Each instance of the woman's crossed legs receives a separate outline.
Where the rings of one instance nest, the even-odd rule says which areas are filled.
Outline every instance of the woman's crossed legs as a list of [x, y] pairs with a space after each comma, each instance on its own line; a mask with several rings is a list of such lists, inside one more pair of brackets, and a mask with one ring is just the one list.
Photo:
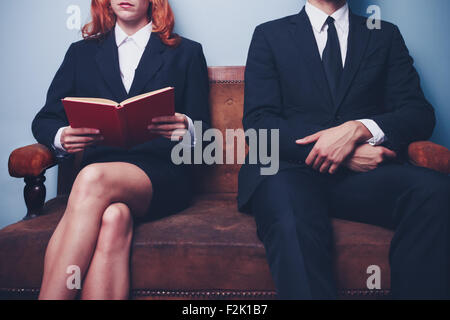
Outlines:
[[91, 164], [81, 170], [74, 183], [68, 202], [66, 210], [53, 235], [48, 245], [45, 257], [44, 274], [39, 299], [75, 299], [79, 290], [70, 289], [67, 285], [67, 281], [71, 274], [67, 273], [68, 268], [72, 266], [79, 268], [82, 282], [81, 299], [127, 299], [129, 292], [129, 261], [130, 249], [133, 231], [133, 217], [141, 217], [145, 215], [150, 205], [153, 193], [152, 183], [146, 173], [138, 167], [132, 164], [121, 162]]

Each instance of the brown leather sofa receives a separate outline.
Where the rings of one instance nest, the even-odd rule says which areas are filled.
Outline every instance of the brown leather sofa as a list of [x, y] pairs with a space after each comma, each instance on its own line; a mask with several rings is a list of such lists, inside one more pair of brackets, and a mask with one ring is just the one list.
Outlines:
[[[139, 299], [271, 299], [276, 297], [265, 255], [264, 247], [257, 238], [254, 219], [237, 211], [236, 200], [238, 165], [220, 165], [198, 168], [197, 182], [198, 195], [192, 207], [177, 215], [158, 221], [140, 225], [136, 228], [132, 253], [132, 298]], [[7, 227], [0, 231], [0, 298], [33, 298], [37, 296], [43, 271], [43, 262], [46, 246], [59, 219], [64, 211], [70, 187], [77, 172], [79, 156], [72, 162], [65, 162], [59, 166], [58, 196], [44, 204], [45, 195], [44, 178], [45, 170], [56, 165], [55, 159], [44, 146], [36, 144], [15, 150], [10, 156], [9, 171], [11, 176], [25, 179], [26, 184], [24, 192], [28, 213], [25, 220]], [[364, 298], [383, 297], [389, 294], [390, 279], [388, 253], [392, 232], [378, 227], [334, 219], [335, 255], [335, 272], [341, 298]], [[226, 128], [240, 128], [243, 108], [243, 67], [210, 67], [212, 125], [222, 130]], [[450, 174], [450, 150], [429, 142], [419, 142], [411, 145], [409, 149], [410, 161], [415, 165], [427, 167]], [[378, 265], [381, 269], [381, 290], [368, 290], [366, 283], [368, 277], [367, 270], [370, 265]]]

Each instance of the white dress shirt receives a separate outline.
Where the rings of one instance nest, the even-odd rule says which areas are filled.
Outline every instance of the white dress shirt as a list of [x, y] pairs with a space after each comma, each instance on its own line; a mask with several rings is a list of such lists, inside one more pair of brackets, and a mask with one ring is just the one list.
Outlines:
[[[135, 76], [135, 72], [139, 64], [143, 54], [152, 34], [152, 24], [151, 22], [129, 37], [117, 23], [115, 27], [115, 38], [118, 49], [118, 52], [120, 71], [122, 81], [127, 93], [129, 93]], [[54, 140], [54, 146], [57, 151], [59, 156], [63, 156], [66, 154], [65, 150], [61, 144], [61, 135], [66, 126], [58, 130]], [[196, 142], [194, 123], [187, 115], [188, 124], [188, 130], [191, 137], [191, 146], [195, 146]]]
[[[310, 20], [321, 59], [328, 39], [328, 24], [325, 23], [329, 15], [313, 5], [308, 0], [305, 6], [305, 10]], [[349, 23], [349, 8], [347, 2], [346, 4], [330, 16], [334, 19], [341, 50], [342, 62], [344, 68], [346, 59], [348, 47]], [[376, 122], [370, 119], [362, 119], [357, 121], [359, 121], [365, 125], [372, 135], [373, 137], [367, 141], [372, 145], [379, 145], [386, 141], [386, 137], [382, 129], [378, 126]]]
[[128, 94], [133, 82], [136, 70], [151, 36], [152, 30], [152, 24], [151, 22], [129, 37], [117, 23], [115, 27], [115, 38], [118, 49], [118, 54], [121, 77], [124, 86]]

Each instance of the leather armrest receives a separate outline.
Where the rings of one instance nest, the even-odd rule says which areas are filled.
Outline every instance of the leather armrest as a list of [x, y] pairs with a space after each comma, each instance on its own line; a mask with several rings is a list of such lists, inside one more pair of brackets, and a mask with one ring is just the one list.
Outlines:
[[409, 161], [413, 164], [417, 166], [424, 167], [438, 171], [445, 174], [450, 174], [450, 150], [444, 147], [428, 141], [423, 141], [417, 142], [411, 144], [408, 149]]
[[43, 173], [47, 169], [52, 167], [57, 164], [57, 162], [53, 154], [46, 146], [39, 144], [35, 144], [17, 149], [12, 152], [9, 158], [8, 167], [10, 176], [18, 178], [33, 177], [37, 177]]

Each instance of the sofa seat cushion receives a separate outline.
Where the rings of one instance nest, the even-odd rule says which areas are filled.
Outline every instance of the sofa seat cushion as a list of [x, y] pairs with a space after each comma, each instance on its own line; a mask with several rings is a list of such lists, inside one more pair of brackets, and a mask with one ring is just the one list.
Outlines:
[[[132, 252], [132, 287], [136, 295], [152, 295], [160, 291], [171, 292], [207, 292], [215, 290], [234, 292], [256, 292], [273, 295], [274, 287], [266, 261], [264, 247], [257, 237], [255, 224], [252, 217], [239, 213], [236, 206], [235, 194], [214, 194], [199, 196], [190, 208], [179, 214], [156, 221], [136, 226]], [[46, 246], [66, 206], [67, 197], [58, 197], [46, 203], [44, 210], [45, 215], [35, 219], [17, 223], [0, 231], [0, 290], [35, 289], [39, 288], [43, 270], [43, 264]], [[389, 276], [388, 253], [392, 232], [381, 228], [358, 223], [339, 220], [333, 220], [335, 243], [335, 268], [338, 287], [351, 293], [366, 290], [367, 268], [371, 265], [378, 265], [382, 271], [381, 283], [384, 290], [389, 290]]]

